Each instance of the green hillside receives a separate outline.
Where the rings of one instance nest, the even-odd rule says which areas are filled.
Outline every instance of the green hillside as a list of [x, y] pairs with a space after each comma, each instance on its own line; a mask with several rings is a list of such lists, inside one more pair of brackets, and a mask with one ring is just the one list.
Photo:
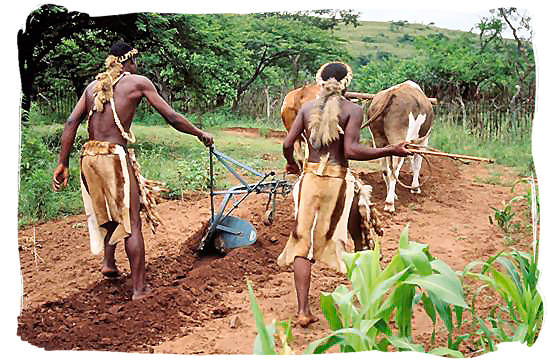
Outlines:
[[[410, 24], [405, 21], [384, 22], [362, 21], [359, 26], [355, 27], [352, 25], [341, 25], [335, 30], [335, 34], [339, 37], [348, 41], [346, 46], [355, 61], [359, 63], [361, 58], [368, 57], [384, 56], [384, 54], [392, 54], [400, 58], [404, 58], [411, 57], [415, 50], [413, 43], [414, 37], [440, 33], [452, 39], [461, 35], [469, 33], [461, 31], [445, 29], [430, 25], [418, 24]], [[471, 34], [473, 38], [477, 35]]]

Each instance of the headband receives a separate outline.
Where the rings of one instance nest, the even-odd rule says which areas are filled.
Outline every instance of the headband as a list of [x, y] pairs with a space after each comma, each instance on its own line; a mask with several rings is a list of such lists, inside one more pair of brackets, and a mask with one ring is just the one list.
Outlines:
[[316, 77], [316, 83], [322, 86], [326, 83], [326, 80], [323, 80], [321, 75], [326, 66], [330, 65], [331, 64], [340, 64], [346, 67], [347, 72], [346, 76], [339, 81], [339, 85], [342, 90], [347, 88], [350, 84], [353, 76], [351, 67], [348, 64], [340, 62], [331, 62], [325, 64], [321, 66], [317, 72]]
[[135, 56], [136, 54], [137, 56], [138, 50], [134, 48], [125, 54], [119, 57], [117, 57], [117, 61], [120, 63], [122, 63], [129, 59], [130, 58]]

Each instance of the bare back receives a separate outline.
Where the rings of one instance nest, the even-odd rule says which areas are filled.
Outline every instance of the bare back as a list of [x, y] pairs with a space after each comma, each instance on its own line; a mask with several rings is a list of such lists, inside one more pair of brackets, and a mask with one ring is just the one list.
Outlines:
[[[308, 162], [319, 162], [322, 154], [329, 153], [329, 163], [335, 163], [347, 167], [349, 162], [345, 156], [344, 147], [344, 135], [340, 135], [338, 139], [329, 145], [318, 150], [313, 148], [309, 140], [309, 123], [311, 110], [313, 109], [314, 101], [308, 101], [302, 108], [304, 127], [304, 134], [308, 143], [309, 153]], [[345, 130], [351, 117], [359, 111], [362, 113], [361, 107], [347, 100], [343, 99], [341, 102], [341, 110], [339, 116], [339, 124], [341, 129]]]
[[[124, 129], [128, 132], [138, 105], [143, 96], [143, 85], [145, 78], [143, 76], [132, 74], [126, 74], [114, 85], [114, 101], [117, 114]], [[89, 121], [88, 127], [89, 139], [109, 142], [124, 145], [127, 143], [115, 123], [111, 105], [107, 101], [102, 112], [94, 111]], [[88, 113], [93, 106], [94, 102], [93, 90], [97, 81], [93, 81], [85, 90], [86, 106], [86, 110]]]

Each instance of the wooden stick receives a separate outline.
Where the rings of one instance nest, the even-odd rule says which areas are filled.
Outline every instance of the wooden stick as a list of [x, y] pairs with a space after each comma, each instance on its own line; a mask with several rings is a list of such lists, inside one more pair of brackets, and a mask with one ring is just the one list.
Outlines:
[[[372, 100], [375, 96], [376, 94], [363, 93], [355, 92], [349, 92], [349, 91], [345, 93], [345, 97], [348, 98], [352, 98], [368, 100]], [[438, 102], [437, 98], [428, 98], [433, 105], [437, 105], [439, 103]]]
[[438, 156], [442, 156], [452, 158], [458, 158], [472, 160], [477, 161], [481, 161], [490, 163], [494, 163], [494, 160], [492, 159], [477, 157], [465, 155], [455, 154], [440, 152], [425, 150], [417, 149], [413, 149], [407, 148], [410, 152], [414, 153], [431, 155]]

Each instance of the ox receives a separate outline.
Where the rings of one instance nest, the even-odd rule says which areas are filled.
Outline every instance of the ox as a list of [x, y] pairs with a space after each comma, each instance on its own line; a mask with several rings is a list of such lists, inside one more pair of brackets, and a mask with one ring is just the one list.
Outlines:
[[[372, 137], [374, 147], [381, 147], [406, 141], [421, 145], [427, 145], [434, 116], [431, 102], [416, 83], [409, 80], [382, 91], [376, 94], [367, 112], [368, 124]], [[397, 198], [395, 191], [396, 182], [405, 158], [393, 157], [384, 157], [381, 162], [384, 168], [383, 175], [387, 190], [384, 211], [395, 212], [394, 202]], [[422, 159], [421, 155], [416, 154], [410, 157], [413, 176], [411, 193], [420, 193], [419, 180]]]
[[[320, 91], [320, 86], [317, 84], [309, 84], [291, 91], [285, 96], [281, 109], [281, 118], [286, 129], [289, 131], [292, 126], [299, 111], [303, 104], [316, 98]], [[303, 154], [302, 147], [303, 139], [301, 139], [295, 143], [294, 147], [297, 160], [301, 167], [303, 159]]]

